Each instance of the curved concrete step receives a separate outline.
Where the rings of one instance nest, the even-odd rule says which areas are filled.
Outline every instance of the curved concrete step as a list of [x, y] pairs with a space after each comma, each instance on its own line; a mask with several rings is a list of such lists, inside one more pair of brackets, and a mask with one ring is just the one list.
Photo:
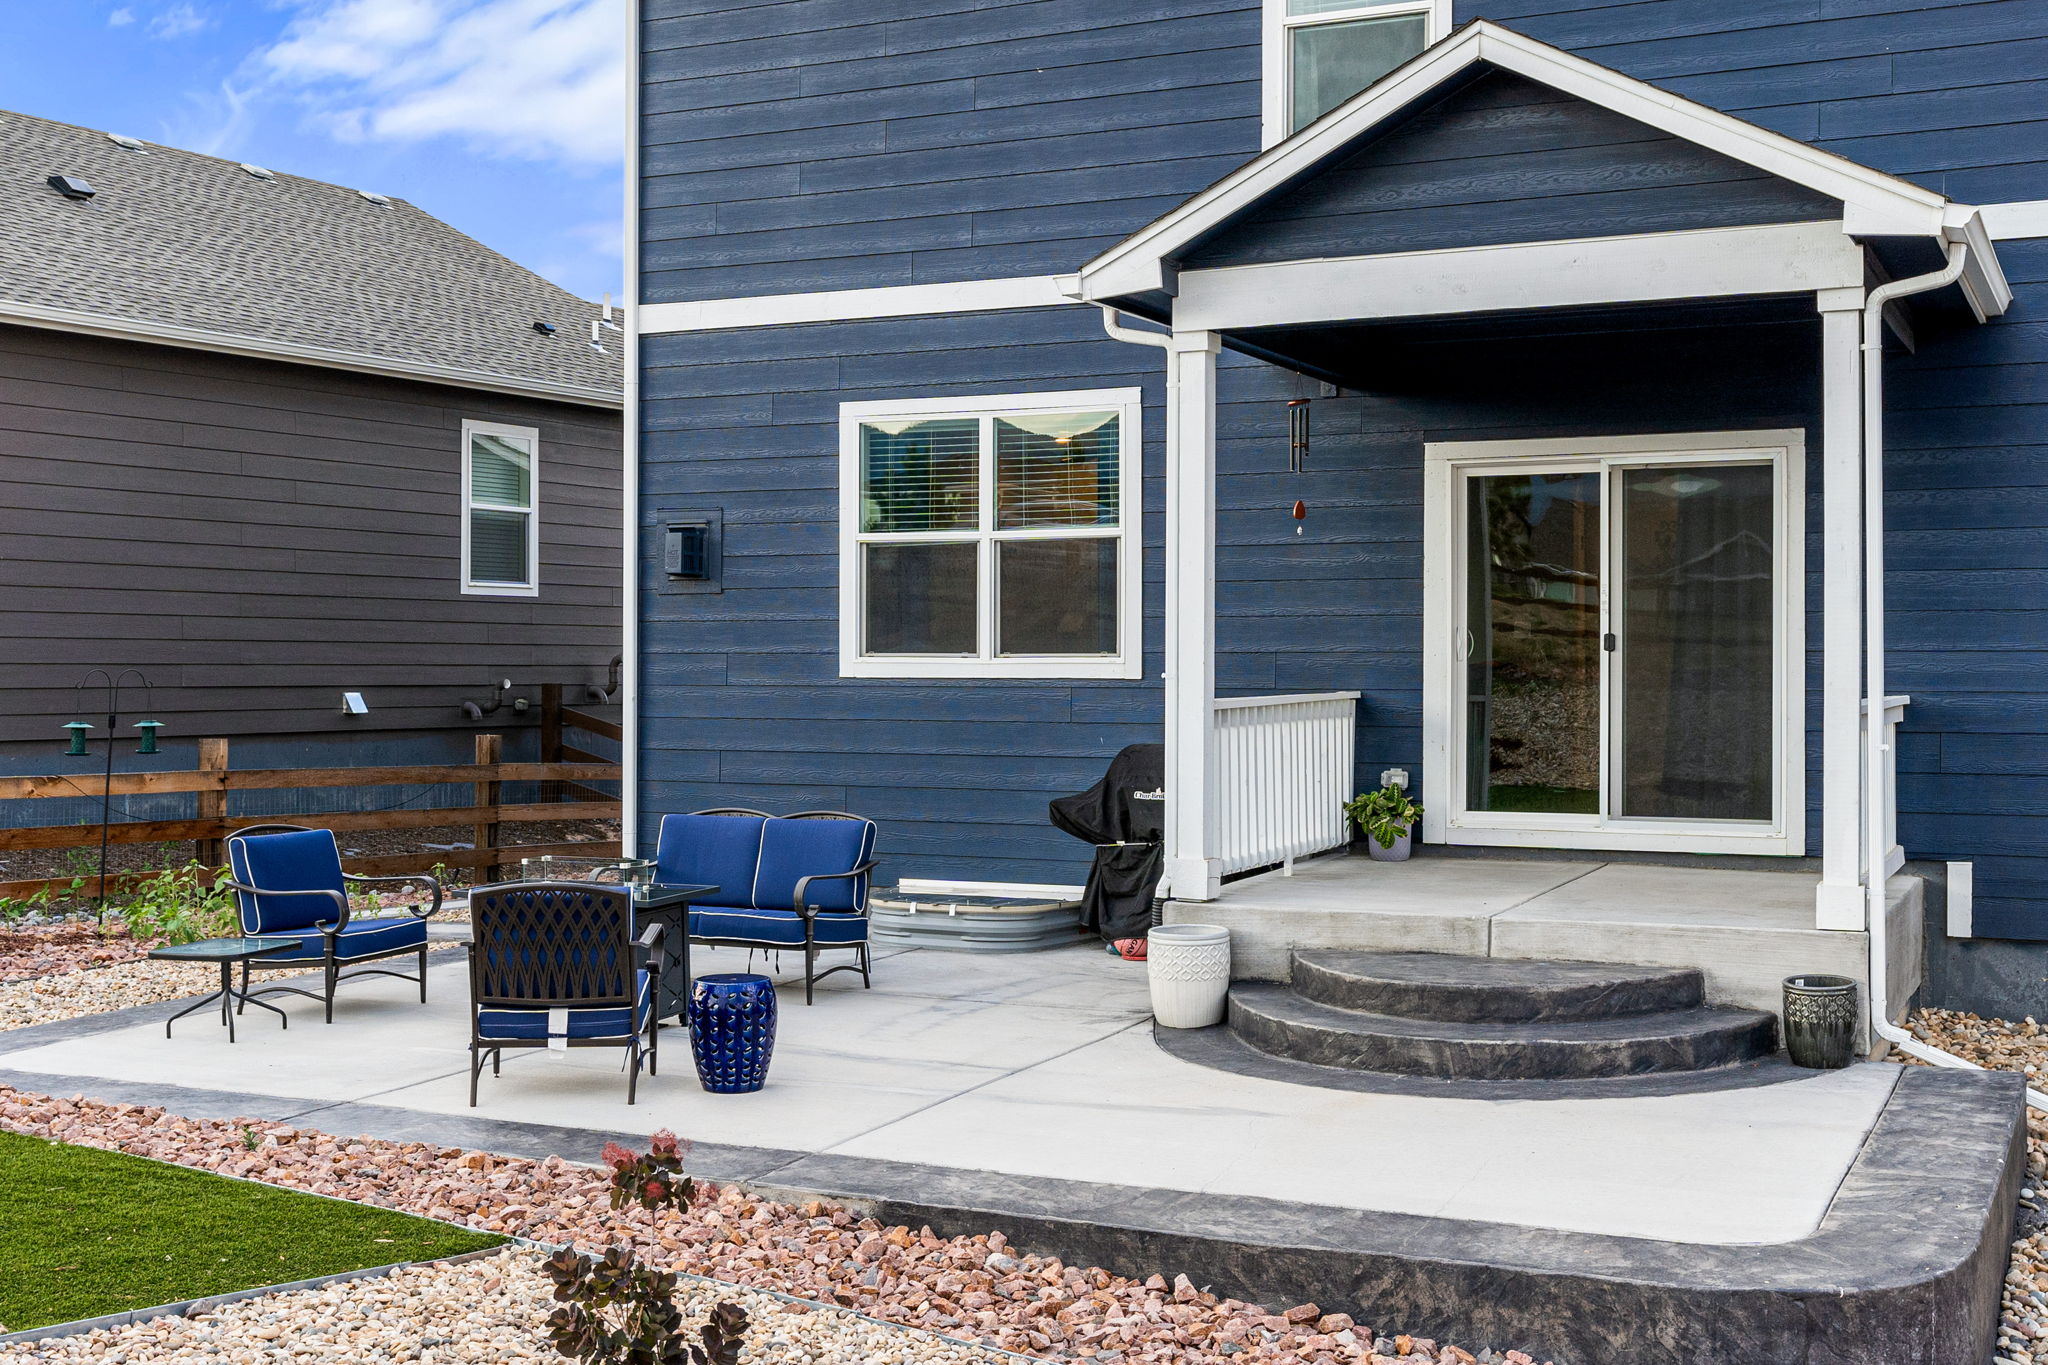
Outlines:
[[1507, 1023], [1421, 1020], [1343, 1009], [1305, 998], [1287, 987], [1263, 983], [1239, 983], [1230, 989], [1227, 1026], [1250, 1045], [1270, 1054], [1321, 1065], [1402, 1075], [1485, 1080], [1582, 1079], [1704, 1070], [1767, 1056], [1776, 1049], [1776, 1018], [1768, 1013], [1730, 1009], [1692, 1008], [1605, 1019]]
[[1446, 954], [1331, 950], [1295, 952], [1291, 973], [1295, 990], [1309, 999], [1342, 1008], [1416, 1019], [1500, 1023], [1582, 1020], [1693, 1009], [1703, 1002], [1703, 980], [1699, 970], [1646, 967], [1621, 964], [1511, 960]]

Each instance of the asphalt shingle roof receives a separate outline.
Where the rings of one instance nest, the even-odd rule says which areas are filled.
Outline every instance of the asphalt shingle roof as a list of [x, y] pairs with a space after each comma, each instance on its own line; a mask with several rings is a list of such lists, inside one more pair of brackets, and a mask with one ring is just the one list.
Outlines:
[[[607, 332], [607, 354], [590, 348], [590, 322], [600, 311], [401, 199], [373, 203], [356, 190], [284, 174], [261, 180], [233, 162], [151, 143], [143, 154], [116, 144], [106, 133], [0, 110], [0, 321], [12, 305], [73, 312], [118, 323], [190, 329], [281, 354], [308, 349], [365, 357], [379, 365], [447, 383], [475, 375], [492, 386], [618, 400], [622, 386], [620, 336]], [[82, 177], [97, 191], [90, 200], [69, 200], [46, 182], [54, 173]], [[553, 337], [535, 331], [536, 320], [555, 325]]]

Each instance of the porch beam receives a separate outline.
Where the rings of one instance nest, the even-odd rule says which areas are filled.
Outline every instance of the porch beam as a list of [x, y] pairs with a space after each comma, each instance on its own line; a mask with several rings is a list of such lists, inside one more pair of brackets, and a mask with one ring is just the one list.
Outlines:
[[1822, 317], [1822, 504], [1824, 537], [1822, 646], [1822, 878], [1816, 893], [1816, 928], [1857, 931], [1867, 927], [1860, 863], [1861, 831], [1862, 584], [1862, 373], [1861, 330], [1865, 291], [1858, 287], [1820, 290], [1815, 298]]
[[1171, 896], [1183, 900], [1212, 900], [1219, 892], [1222, 866], [1214, 837], [1215, 563], [1215, 482], [1216, 362], [1221, 340], [1214, 332], [1175, 330], [1168, 349], [1165, 672], [1166, 878]]
[[1175, 309], [1176, 328], [1217, 331], [1254, 327], [1699, 298], [1803, 293], [1863, 286], [1865, 266], [1861, 245], [1843, 234], [1838, 219], [1817, 222], [1656, 233], [1397, 253], [1182, 271]]

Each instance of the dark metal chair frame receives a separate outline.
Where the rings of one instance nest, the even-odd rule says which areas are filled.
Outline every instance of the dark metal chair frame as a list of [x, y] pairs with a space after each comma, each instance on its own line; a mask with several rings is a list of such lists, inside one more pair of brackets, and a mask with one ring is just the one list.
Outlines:
[[659, 1010], [654, 993], [659, 989], [660, 951], [665, 926], [649, 922], [636, 939], [631, 932], [634, 916], [630, 891], [615, 883], [530, 881], [500, 884], [487, 889], [491, 897], [509, 897], [524, 893], [595, 893], [617, 901], [623, 910], [617, 921], [621, 957], [629, 961], [623, 993], [576, 997], [526, 995], [502, 988], [517, 986], [516, 981], [486, 979], [489, 969], [477, 947], [485, 932], [481, 917], [497, 912], [472, 899], [472, 940], [468, 947], [471, 1000], [470, 1080], [469, 1105], [476, 1108], [481, 1071], [487, 1054], [494, 1077], [501, 1075], [502, 1050], [547, 1048], [548, 1038], [526, 1039], [484, 1038], [478, 1023], [484, 1010], [532, 1011], [624, 1008], [631, 1023], [644, 975], [650, 1003], [645, 1025], [619, 1037], [564, 1039], [567, 1047], [626, 1047], [629, 1052], [628, 1104], [637, 1103], [637, 1080], [643, 1065], [649, 1075], [658, 1075]]
[[[243, 961], [241, 996], [246, 999], [281, 993], [295, 994], [323, 1002], [326, 1022], [332, 1023], [335, 992], [341, 981], [369, 975], [384, 975], [418, 984], [421, 1003], [426, 1001], [427, 944], [347, 959], [346, 965], [336, 955], [337, 938], [351, 919], [347, 895], [324, 889], [292, 891], [264, 890], [233, 880], [231, 874], [224, 884], [238, 892], [269, 897], [325, 897], [335, 904], [337, 916], [332, 923], [317, 921], [313, 927], [322, 935], [323, 990], [316, 992], [280, 984], [253, 992], [249, 991], [251, 960]], [[343, 872], [344, 884], [423, 883], [432, 890], [432, 904], [423, 910], [415, 906], [404, 907], [419, 920], [429, 918], [440, 909], [445, 894], [439, 879], [429, 874], [375, 877]], [[252, 835], [313, 831], [317, 828], [281, 823], [249, 826], [231, 832], [229, 841]], [[408, 955], [417, 956], [417, 974], [359, 965]], [[303, 959], [253, 962], [257, 970], [305, 970], [309, 964]]]
[[[814, 983], [840, 971], [859, 971], [865, 989], [872, 989], [868, 938], [850, 944], [816, 943], [814, 917], [823, 911], [806, 903], [806, 891], [812, 882], [855, 878], [865, 875], [877, 865], [871, 858], [845, 873], [806, 875], [795, 883], [792, 909], [803, 923], [805, 966], [805, 1004], [814, 1004]], [[779, 818], [751, 808], [713, 808], [690, 813], [711, 816], [730, 815], [793, 819], [842, 819], [866, 821], [867, 817], [840, 811], [803, 811]], [[740, 938], [702, 936], [690, 933], [688, 942], [713, 946], [731, 946], [770, 952], [780, 951], [779, 946]], [[839, 964], [821, 972], [815, 971], [818, 952], [847, 949], [857, 951], [857, 962]], [[864, 920], [869, 914], [864, 906], [857, 912]], [[717, 907], [705, 907], [715, 913]]]

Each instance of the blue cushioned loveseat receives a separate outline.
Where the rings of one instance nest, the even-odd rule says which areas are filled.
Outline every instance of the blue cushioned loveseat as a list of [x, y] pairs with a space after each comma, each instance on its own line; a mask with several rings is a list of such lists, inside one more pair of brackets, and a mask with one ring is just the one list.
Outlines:
[[[688, 912], [688, 937], [692, 943], [804, 952], [806, 1004], [813, 1003], [815, 982], [837, 971], [859, 971], [865, 987], [870, 985], [867, 900], [876, 826], [866, 818], [837, 811], [808, 811], [778, 818], [755, 810], [729, 808], [664, 816], [658, 836], [656, 882], [718, 886], [720, 891]], [[857, 960], [817, 972], [818, 953], [838, 949], [854, 951]]]
[[[230, 879], [227, 884], [236, 894], [241, 930], [247, 937], [298, 942], [293, 950], [243, 962], [243, 990], [247, 994], [250, 970], [324, 968], [323, 989], [317, 993], [287, 986], [271, 986], [254, 994], [293, 993], [324, 1001], [326, 1021], [332, 1022], [335, 990], [342, 979], [381, 974], [418, 982], [422, 1003], [426, 998], [427, 917], [439, 909], [444, 892], [433, 876], [369, 877], [344, 873], [333, 832], [285, 824], [244, 827], [227, 840]], [[347, 892], [351, 884], [418, 883], [431, 888], [432, 904], [399, 917], [352, 920]], [[407, 955], [417, 956], [418, 975], [364, 964]]]

